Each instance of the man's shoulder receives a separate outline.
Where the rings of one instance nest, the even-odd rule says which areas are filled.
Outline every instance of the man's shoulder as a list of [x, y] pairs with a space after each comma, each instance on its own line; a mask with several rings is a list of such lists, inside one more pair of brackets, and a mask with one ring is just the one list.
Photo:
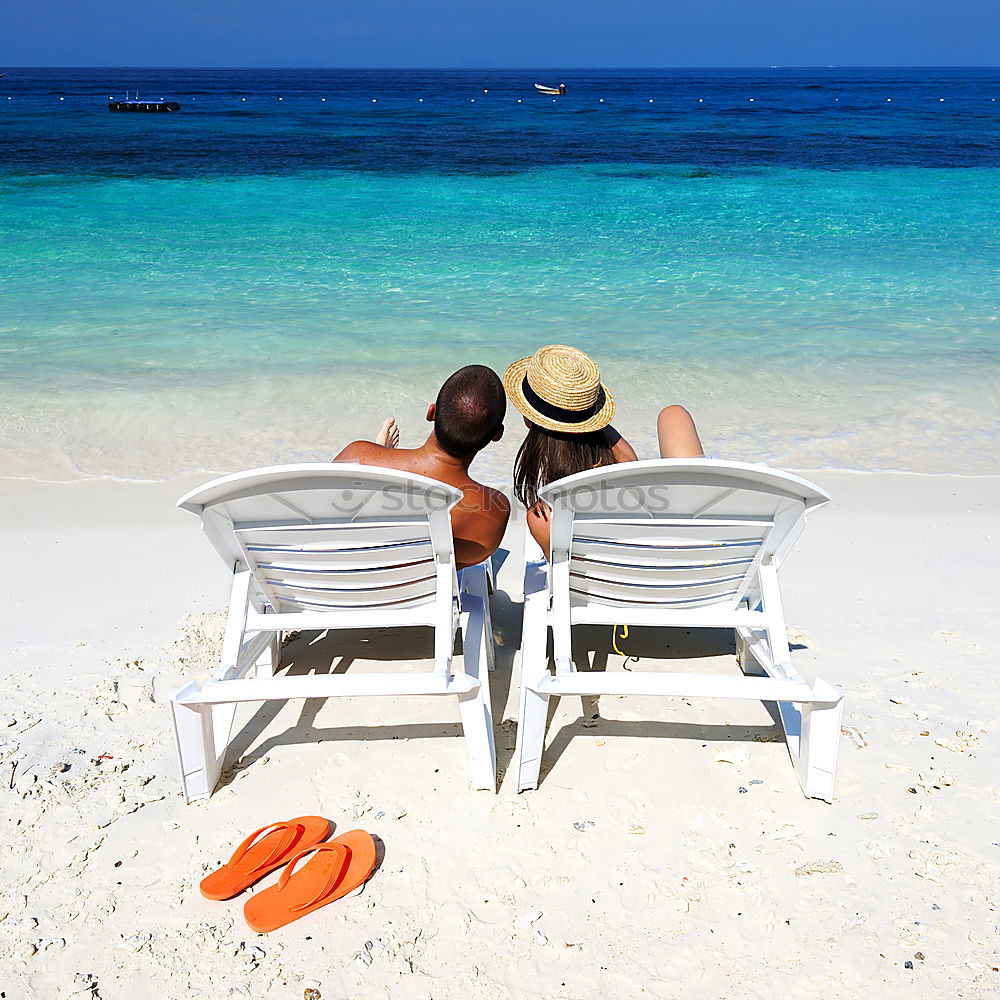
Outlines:
[[452, 521], [456, 545], [456, 555], [459, 561], [467, 565], [478, 562], [492, 554], [498, 547], [508, 526], [510, 514], [510, 502], [501, 491], [470, 479], [462, 484], [463, 498], [452, 510]]
[[350, 443], [336, 456], [335, 461], [340, 462], [352, 462], [405, 470], [409, 464], [406, 457], [410, 451], [403, 449], [392, 449], [367, 440], [358, 440]]
[[488, 514], [498, 519], [506, 520], [510, 514], [511, 506], [507, 497], [502, 491], [478, 482], [471, 479], [463, 491], [464, 495], [461, 506], [471, 512]]
[[480, 519], [484, 514], [499, 523], [506, 524], [511, 508], [509, 500], [502, 491], [466, 477], [456, 476], [448, 470], [417, 460], [413, 449], [387, 448], [370, 441], [359, 440], [350, 443], [336, 456], [336, 461], [366, 464], [416, 473], [462, 489], [463, 497], [456, 509], [456, 513], [473, 515]]
[[382, 448], [373, 442], [362, 440], [356, 440], [345, 446], [337, 455], [334, 460], [337, 462], [362, 462], [367, 458], [374, 456]]
[[482, 487], [485, 496], [492, 507], [508, 516], [511, 509], [510, 499], [501, 490], [491, 487], [483, 485]]

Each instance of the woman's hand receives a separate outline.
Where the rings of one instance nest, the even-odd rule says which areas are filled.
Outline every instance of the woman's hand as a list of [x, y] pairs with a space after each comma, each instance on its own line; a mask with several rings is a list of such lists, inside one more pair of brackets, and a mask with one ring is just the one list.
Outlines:
[[540, 519], [546, 522], [549, 520], [550, 509], [549, 505], [542, 501], [538, 501], [528, 510], [531, 517]]

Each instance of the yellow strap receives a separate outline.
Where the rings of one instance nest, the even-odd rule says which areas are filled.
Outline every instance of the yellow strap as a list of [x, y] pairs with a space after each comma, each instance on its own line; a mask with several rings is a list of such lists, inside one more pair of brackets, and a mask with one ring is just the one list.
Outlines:
[[620, 627], [623, 630], [621, 638], [623, 639], [627, 639], [629, 633], [627, 625], [614, 625], [613, 630], [612, 643], [614, 652], [619, 655], [626, 657], [629, 655], [619, 650], [617, 643], [617, 632]]

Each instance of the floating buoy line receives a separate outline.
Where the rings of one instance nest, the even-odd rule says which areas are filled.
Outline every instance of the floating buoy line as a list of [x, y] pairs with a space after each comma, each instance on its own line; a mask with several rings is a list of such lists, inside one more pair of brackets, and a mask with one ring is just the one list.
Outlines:
[[[747, 97], [747, 103], [757, 103], [756, 97]], [[935, 103], [946, 103], [946, 97], [938, 97]], [[606, 99], [602, 97], [597, 99], [597, 103], [603, 104], [608, 103]], [[700, 97], [695, 100], [699, 104], [704, 104], [707, 99]], [[895, 100], [891, 97], [886, 97], [883, 103], [893, 103]], [[644, 101], [650, 105], [655, 103], [655, 98], [649, 98]], [[276, 101], [280, 102], [284, 101], [283, 95], [275, 95]], [[328, 97], [320, 97], [319, 101], [323, 103], [328, 103]], [[833, 103], [840, 103], [841, 98], [838, 96], [833, 98]], [[58, 102], [65, 102], [66, 96], [58, 96]], [[13, 101], [15, 96], [10, 95], [6, 96], [6, 101]], [[992, 97], [988, 99], [992, 104], [997, 102], [997, 97]], [[425, 103], [425, 98], [421, 97], [416, 99], [418, 103]], [[248, 98], [244, 96], [239, 99], [241, 103], [246, 103]], [[516, 98], [516, 103], [520, 104], [524, 103], [523, 98]], [[191, 97], [186, 99], [192, 103], [196, 102], [196, 97]], [[374, 97], [370, 99], [373, 104], [378, 103], [379, 99]], [[722, 107], [733, 107], [724, 102], [720, 102]], [[485, 87], [482, 93], [487, 95], [491, 92]], [[476, 103], [476, 98], [469, 98], [469, 103]], [[551, 103], [559, 103], [558, 98], [553, 98]], [[858, 105], [855, 110], [863, 110], [863, 106]], [[162, 97], [158, 100], [162, 102], [166, 99]], [[114, 100], [109, 97], [108, 100]], [[628, 97], [624, 100], [628, 101]]]

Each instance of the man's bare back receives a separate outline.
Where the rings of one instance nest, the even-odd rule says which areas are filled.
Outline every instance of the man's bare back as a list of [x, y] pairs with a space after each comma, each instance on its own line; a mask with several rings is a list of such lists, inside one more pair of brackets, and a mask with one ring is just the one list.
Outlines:
[[[429, 477], [460, 489], [464, 495], [451, 512], [457, 568], [462, 568], [481, 562], [495, 552], [501, 541], [509, 519], [510, 505], [504, 493], [472, 480], [468, 470], [471, 459], [456, 458], [440, 447], [433, 431], [421, 447], [408, 449], [398, 447], [399, 430], [391, 417], [385, 423], [375, 441], [353, 441], [334, 458], [339, 462], [353, 462], [411, 472]], [[428, 420], [434, 421], [434, 405], [428, 410]]]

